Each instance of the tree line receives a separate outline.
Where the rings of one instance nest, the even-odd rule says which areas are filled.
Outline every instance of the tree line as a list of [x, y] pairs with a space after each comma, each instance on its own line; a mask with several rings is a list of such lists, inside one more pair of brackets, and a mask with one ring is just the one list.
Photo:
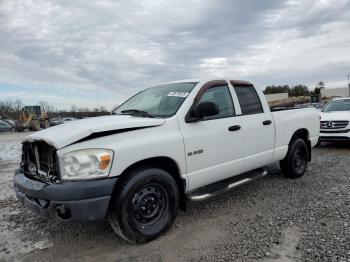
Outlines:
[[[89, 117], [109, 114], [109, 111], [103, 106], [98, 108], [90, 109], [86, 107], [79, 107], [75, 105], [71, 106], [70, 110], [61, 110], [57, 108], [51, 104], [45, 101], [39, 101], [38, 105], [40, 105], [42, 109], [48, 114], [50, 118], [62, 116], [60, 117], [66, 117], [71, 116], [76, 118]], [[15, 120], [19, 119], [22, 109], [26, 105], [19, 99], [13, 100], [9, 99], [7, 100], [0, 101], [0, 117], [5, 118], [15, 119]]]
[[267, 86], [264, 90], [264, 94], [287, 93], [289, 94], [287, 95], [291, 97], [306, 96], [313, 95], [317, 95], [321, 94], [321, 90], [325, 88], [325, 85], [323, 81], [320, 81], [316, 86], [313, 91], [310, 91], [309, 87], [302, 85], [288, 86], [290, 85], [277, 85]]

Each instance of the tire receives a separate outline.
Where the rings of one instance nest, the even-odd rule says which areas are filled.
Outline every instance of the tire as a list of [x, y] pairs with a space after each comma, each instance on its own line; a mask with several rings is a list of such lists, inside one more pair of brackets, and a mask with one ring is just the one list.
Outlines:
[[284, 177], [295, 179], [300, 177], [303, 176], [307, 167], [308, 157], [308, 148], [305, 141], [300, 138], [296, 138], [298, 139], [293, 140], [289, 146], [289, 148], [286, 157], [281, 161], [280, 162], [280, 166], [282, 173], [286, 176]]
[[20, 126], [16, 126], [15, 129], [17, 132], [24, 132], [25, 128]]
[[45, 129], [50, 127], [50, 123], [47, 119], [45, 120], [40, 121], [40, 124], [41, 128]]
[[148, 167], [131, 170], [117, 186], [116, 193], [112, 196], [108, 218], [109, 222], [116, 233], [128, 241], [135, 243], [145, 243], [154, 240], [167, 231], [172, 225], [177, 215], [179, 203], [179, 191], [175, 180], [169, 173], [161, 169]]
[[35, 131], [39, 131], [40, 129], [40, 121], [38, 120], [32, 120], [30, 127], [31, 127], [30, 130]]
[[315, 147], [319, 147], [320, 146], [322, 142], [320, 138], [319, 138], [315, 146]]

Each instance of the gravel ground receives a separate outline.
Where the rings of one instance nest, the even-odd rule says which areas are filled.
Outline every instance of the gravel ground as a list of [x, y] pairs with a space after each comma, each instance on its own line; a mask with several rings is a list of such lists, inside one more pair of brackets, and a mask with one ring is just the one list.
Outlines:
[[73, 260], [100, 261], [279, 261], [350, 261], [350, 160], [350, 145], [338, 145], [326, 144], [313, 150], [313, 159], [305, 176], [296, 180], [285, 179], [280, 173], [277, 165], [268, 166], [269, 176], [208, 201], [199, 203], [189, 203], [187, 212], [180, 212], [175, 225], [165, 236], [145, 245], [133, 245], [127, 243], [115, 235], [105, 221], [90, 223], [74, 223], [60, 224], [40, 217], [20, 207], [15, 198], [12, 188], [12, 176], [19, 163], [20, 153], [20, 141], [29, 133], [0, 133], [0, 261], [69, 261]]

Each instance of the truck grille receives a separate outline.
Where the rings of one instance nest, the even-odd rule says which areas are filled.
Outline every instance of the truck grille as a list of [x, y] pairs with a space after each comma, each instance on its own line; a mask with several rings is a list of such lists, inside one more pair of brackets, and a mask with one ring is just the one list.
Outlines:
[[347, 127], [349, 123], [349, 121], [345, 121], [346, 120], [342, 121], [321, 121], [320, 124], [320, 128], [323, 129], [343, 129]]
[[21, 167], [26, 176], [40, 181], [47, 182], [56, 182], [58, 179], [56, 161], [56, 149], [52, 146], [48, 144], [44, 141], [36, 141], [32, 142], [24, 141], [22, 148], [22, 160]]

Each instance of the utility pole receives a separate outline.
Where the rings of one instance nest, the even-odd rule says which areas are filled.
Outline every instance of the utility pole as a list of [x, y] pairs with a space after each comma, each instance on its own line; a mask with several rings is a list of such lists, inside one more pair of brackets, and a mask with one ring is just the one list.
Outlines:
[[99, 86], [97, 86], [96, 101], [96, 107], [98, 111], [99, 105]]
[[349, 98], [350, 96], [350, 74], [347, 75], [348, 79], [348, 83], [349, 93]]

